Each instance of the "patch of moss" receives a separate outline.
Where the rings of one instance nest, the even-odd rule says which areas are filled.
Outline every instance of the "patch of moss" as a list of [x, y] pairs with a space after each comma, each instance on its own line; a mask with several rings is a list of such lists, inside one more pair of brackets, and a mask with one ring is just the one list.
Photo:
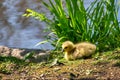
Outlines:
[[15, 70], [21, 69], [19, 68], [27, 65], [30, 63], [24, 61], [24, 60], [19, 59], [14, 57], [8, 56], [10, 57], [6, 57], [0, 56], [0, 72], [4, 74], [10, 74]]
[[96, 65], [102, 65], [107, 64], [111, 61], [107, 60], [96, 60], [98, 61], [94, 61], [93, 64]]
[[0, 66], [0, 72], [4, 74], [8, 74], [12, 73], [13, 68], [13, 64], [10, 62], [3, 62], [5, 63], [1, 63]]
[[62, 59], [64, 54], [60, 51], [51, 51], [50, 54], [49, 59], [56, 59], [54, 58]]
[[15, 57], [10, 56], [6, 57], [0, 56], [0, 62], [9, 62], [9, 61], [19, 65], [20, 63], [20, 65], [25, 63], [25, 61], [17, 58]]
[[94, 54], [93, 53], [92, 58], [93, 58], [97, 60], [99, 59], [101, 54], [98, 52]]
[[120, 58], [120, 54], [114, 54], [108, 57], [110, 58], [107, 59], [112, 59], [119, 60]]

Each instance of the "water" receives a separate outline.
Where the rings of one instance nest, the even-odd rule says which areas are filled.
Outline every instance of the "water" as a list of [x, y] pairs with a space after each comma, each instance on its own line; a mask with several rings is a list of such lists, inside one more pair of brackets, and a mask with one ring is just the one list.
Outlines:
[[[39, 0], [0, 0], [0, 45], [3, 45], [11, 47], [26, 48], [34, 48], [41, 49], [39, 48], [46, 49], [53, 49], [53, 48], [49, 43], [45, 44], [35, 47], [36, 44], [41, 41], [45, 40], [44, 36], [48, 34], [47, 33], [43, 33], [43, 31], [46, 27], [45, 23], [43, 22], [41, 22], [32, 18], [26, 19], [28, 18], [22, 17], [22, 16], [27, 8], [30, 8], [35, 10], [39, 12], [44, 12], [49, 16], [50, 14], [44, 7], [41, 3], [41, 1]], [[94, 0], [85, 0], [85, 6], [88, 7], [90, 3], [91, 2]], [[119, 17], [118, 17], [120, 21], [120, 10], [119, 12]], [[48, 0], [46, 0], [47, 3]]]
[[40, 12], [46, 12], [45, 8], [44, 10], [41, 4], [40, 0], [3, 0], [5, 1], [0, 1], [1, 6], [0, 7], [1, 7], [0, 12], [1, 15], [0, 16], [1, 17], [0, 24], [0, 45], [3, 45], [11, 47], [28, 48], [40, 48], [51, 49], [52, 47], [51, 45], [47, 43], [47, 45], [42, 45], [35, 47], [35, 43], [36, 44], [41, 41], [45, 40], [44, 36], [48, 34], [47, 33], [43, 33], [44, 28], [46, 27], [45, 23], [39, 21], [32, 18], [26, 19], [28, 18], [22, 17], [22, 16], [27, 8], [30, 8], [36, 10]]

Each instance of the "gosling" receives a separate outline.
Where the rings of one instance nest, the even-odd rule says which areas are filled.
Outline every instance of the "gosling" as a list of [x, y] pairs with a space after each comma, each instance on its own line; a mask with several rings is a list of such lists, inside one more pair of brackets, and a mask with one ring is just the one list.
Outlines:
[[81, 58], [91, 56], [94, 52], [95, 54], [96, 49], [96, 45], [95, 45], [91, 43], [86, 42], [82, 42], [77, 44], [74, 44], [70, 41], [65, 41], [62, 45], [62, 51], [65, 52], [64, 58], [69, 61], [70, 60], [75, 60]]

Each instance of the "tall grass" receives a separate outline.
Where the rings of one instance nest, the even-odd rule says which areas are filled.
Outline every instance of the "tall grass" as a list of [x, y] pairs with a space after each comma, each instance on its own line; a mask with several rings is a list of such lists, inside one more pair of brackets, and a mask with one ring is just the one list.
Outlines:
[[117, 18], [118, 14], [118, 8], [119, 8], [116, 4], [116, 0], [96, 0], [93, 2], [91, 4], [87, 9], [84, 6], [84, 0], [49, 0], [49, 4], [45, 2], [42, 3], [46, 6], [45, 7], [53, 14], [51, 16], [54, 18], [50, 19], [43, 14], [36, 12], [33, 10], [29, 9], [25, 10], [28, 12], [23, 16], [31, 17], [31, 16], [46, 22], [49, 26], [49, 30], [52, 32], [49, 34], [49, 38], [48, 41], [49, 41], [55, 46], [60, 47], [61, 43], [66, 40], [69, 40], [74, 42], [75, 43], [83, 41], [86, 41], [91, 42], [97, 45], [100, 51], [101, 50], [107, 50], [112, 49], [116, 47], [120, 47], [120, 31], [119, 22]]
[[87, 34], [92, 34], [89, 36], [91, 36], [90, 38], [95, 40], [96, 43], [97, 41], [98, 46], [100, 49], [101, 50], [113, 48], [118, 47], [120, 46], [119, 43], [120, 45], [120, 28], [118, 18], [118, 11], [119, 7], [117, 5], [116, 0], [97, 0], [90, 5], [92, 6], [89, 6], [87, 10], [88, 16], [90, 22], [89, 24], [89, 28], [93, 30], [89, 33]]

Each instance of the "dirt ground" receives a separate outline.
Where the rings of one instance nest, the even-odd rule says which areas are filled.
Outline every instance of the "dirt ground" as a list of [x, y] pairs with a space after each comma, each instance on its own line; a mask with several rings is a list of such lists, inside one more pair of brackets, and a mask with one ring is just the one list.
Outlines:
[[[88, 59], [81, 59], [73, 61], [66, 61], [63, 59], [64, 60], [60, 60], [58, 59], [54, 64], [55, 61], [47, 63], [47, 62], [34, 63], [30, 62], [29, 63], [21, 64], [14, 63], [10, 61], [5, 62], [5, 61], [0, 60], [0, 80], [120, 80], [120, 51], [108, 51], [110, 52], [105, 52], [101, 54], [103, 55], [98, 55]], [[4, 64], [4, 67], [1, 66]]]

